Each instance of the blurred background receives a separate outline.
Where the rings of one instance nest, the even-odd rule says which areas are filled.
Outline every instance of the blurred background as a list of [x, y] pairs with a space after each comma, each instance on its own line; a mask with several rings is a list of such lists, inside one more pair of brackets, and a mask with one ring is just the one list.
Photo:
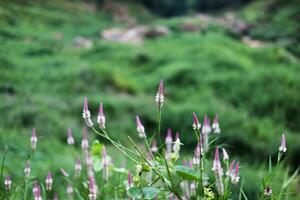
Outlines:
[[[36, 128], [39, 139], [38, 150], [32, 163], [33, 173], [42, 178], [50, 168], [57, 173], [60, 167], [73, 171], [74, 161], [73, 151], [66, 144], [67, 128], [71, 126], [76, 142], [76, 148], [79, 152], [82, 129], [85, 125], [81, 116], [84, 95], [88, 97], [90, 109], [95, 120], [99, 102], [103, 100], [109, 134], [127, 144], [127, 135], [137, 138], [135, 123], [135, 116], [140, 115], [149, 136], [156, 130], [156, 107], [154, 99], [159, 80], [165, 80], [166, 100], [163, 112], [162, 131], [164, 135], [168, 127], [180, 133], [184, 153], [191, 154], [196, 144], [192, 129], [192, 112], [196, 112], [202, 120], [205, 113], [212, 119], [215, 114], [219, 115], [222, 132], [218, 143], [227, 145], [228, 152], [242, 163], [242, 173], [247, 184], [245, 190], [247, 194], [255, 194], [260, 188], [258, 182], [267, 169], [268, 155], [276, 158], [282, 132], [286, 134], [288, 150], [284, 160], [288, 169], [287, 173], [292, 173], [300, 164], [300, 20], [300, 4], [299, 0], [111, 0], [0, 0], [0, 157], [7, 145], [8, 151], [5, 172], [18, 179], [22, 179], [25, 162], [30, 152], [30, 138], [32, 127]], [[299, 182], [294, 189], [300, 192]]]

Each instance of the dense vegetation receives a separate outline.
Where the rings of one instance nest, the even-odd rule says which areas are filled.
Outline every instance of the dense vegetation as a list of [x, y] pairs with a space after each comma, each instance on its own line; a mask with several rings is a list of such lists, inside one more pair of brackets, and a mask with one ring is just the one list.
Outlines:
[[[266, 157], [270, 154], [276, 156], [281, 133], [286, 132], [289, 154], [286, 162], [295, 169], [299, 164], [300, 138], [299, 134], [300, 106], [300, 68], [297, 32], [299, 25], [292, 21], [288, 29], [284, 29], [287, 18], [297, 10], [291, 11], [289, 6], [287, 12], [273, 18], [270, 13], [270, 20], [266, 20], [266, 27], [278, 26], [271, 34], [267, 35], [260, 25], [250, 33], [254, 37], [270, 40], [277, 38], [291, 38], [293, 47], [275, 43], [259, 48], [250, 48], [221, 27], [214, 25], [208, 27], [205, 32], [187, 33], [175, 28], [183, 22], [183, 18], [158, 20], [152, 23], [169, 26], [173, 32], [169, 36], [145, 40], [143, 45], [138, 46], [104, 41], [100, 39], [100, 31], [112, 26], [112, 18], [108, 12], [93, 12], [86, 4], [65, 2], [61, 4], [49, 3], [18, 4], [1, 2], [0, 7], [0, 39], [1, 43], [0, 56], [0, 110], [2, 114], [0, 118], [0, 141], [1, 153], [7, 145], [9, 149], [5, 171], [16, 177], [22, 176], [26, 159], [29, 154], [29, 138], [33, 126], [41, 138], [41, 150], [36, 156], [36, 167], [40, 170], [35, 172], [39, 177], [44, 177], [50, 165], [54, 172], [61, 167], [73, 169], [72, 151], [65, 146], [67, 127], [73, 127], [76, 143], [80, 144], [82, 123], [81, 114], [83, 96], [89, 96], [91, 110], [97, 110], [100, 98], [105, 105], [108, 127], [113, 137], [127, 142], [127, 134], [136, 137], [134, 121], [136, 113], [142, 116], [145, 127], [151, 132], [155, 130], [156, 112], [150, 106], [154, 98], [153, 90], [161, 79], [165, 80], [167, 103], [162, 129], [165, 133], [168, 127], [180, 132], [182, 140], [188, 146], [197, 144], [191, 136], [192, 111], [212, 118], [215, 113], [219, 113], [222, 132], [219, 142], [229, 144], [229, 152], [234, 152], [247, 167], [244, 172], [249, 184], [246, 188], [248, 193], [256, 191], [256, 177], [261, 177], [259, 173], [253, 174], [257, 167], [266, 170], [259, 162], [267, 162]], [[73, 47], [76, 36], [83, 36], [93, 41], [93, 47], [89, 49]], [[254, 4], [246, 7], [242, 15], [256, 24], [258, 19], [250, 17], [257, 11]], [[122, 24], [113, 24], [122, 28]]]

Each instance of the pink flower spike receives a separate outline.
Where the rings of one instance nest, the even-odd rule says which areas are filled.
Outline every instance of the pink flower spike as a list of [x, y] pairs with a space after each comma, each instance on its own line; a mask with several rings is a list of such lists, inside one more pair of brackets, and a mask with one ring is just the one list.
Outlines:
[[155, 100], [158, 106], [158, 107], [162, 107], [164, 100], [164, 87], [163, 80], [161, 80], [159, 84], [159, 87], [157, 93], [155, 97]]
[[99, 126], [101, 129], [105, 129], [105, 124], [106, 120], [105, 118], [103, 106], [102, 102], [100, 102], [99, 111], [97, 118], [97, 123], [98, 121]]
[[200, 143], [198, 143], [194, 152], [193, 164], [198, 165], [200, 164], [201, 154], [201, 147]]
[[221, 131], [219, 125], [219, 120], [218, 115], [216, 115], [213, 122], [212, 127], [213, 131], [215, 132], [213, 133], [219, 134]]
[[204, 117], [203, 125], [202, 129], [202, 133], [204, 134], [207, 134], [211, 132], [210, 120], [206, 114]]
[[85, 128], [83, 128], [82, 136], [82, 140], [81, 145], [82, 149], [87, 150], [89, 146], [88, 142], [87, 129]]
[[168, 128], [167, 133], [167, 135], [165, 139], [165, 143], [168, 144], [172, 143], [173, 141], [172, 136], [172, 132], [171, 128]]
[[55, 192], [53, 200], [58, 200], [58, 194], [56, 193]]
[[73, 145], [75, 143], [74, 140], [72, 133], [72, 130], [69, 126], [68, 130], [68, 134], [67, 141], [68, 145]]
[[84, 106], [82, 116], [86, 123], [88, 127], [92, 127], [93, 126], [93, 122], [91, 120], [91, 115], [89, 110], [88, 109], [88, 102], [86, 96], [84, 99]]
[[196, 130], [196, 129], [200, 130], [201, 126], [201, 124], [200, 124], [198, 119], [195, 113], [193, 111], [193, 129]]
[[52, 189], [52, 187], [53, 181], [51, 172], [48, 172], [47, 177], [45, 182], [46, 186], [46, 190], [51, 191]]
[[235, 169], [232, 169], [233, 172], [231, 172], [231, 180], [232, 184], [237, 184], [238, 183], [240, 178], [238, 174], [239, 172], [239, 163], [237, 162], [235, 166]]
[[32, 130], [31, 141], [31, 147], [33, 151], [36, 149], [37, 142], [38, 140], [36, 135], [36, 131], [34, 127]]
[[80, 159], [79, 158], [76, 160], [75, 167], [75, 177], [80, 177], [82, 168]]
[[136, 115], [136, 120], [137, 132], [139, 133], [139, 137], [142, 138], [146, 138], [145, 128], [144, 127], [141, 122], [139, 117], [137, 116]]
[[10, 176], [6, 176], [4, 182], [5, 187], [7, 191], [10, 191], [11, 189], [11, 184], [12, 182]]
[[25, 167], [24, 172], [26, 178], [29, 178], [31, 170], [30, 165], [30, 161], [28, 160], [27, 159]]
[[226, 150], [224, 149], [226, 148], [222, 148], [223, 154], [223, 158], [224, 162], [227, 160], [229, 160], [229, 156]]
[[96, 200], [97, 198], [97, 193], [94, 179], [91, 175], [89, 178], [89, 199], [92, 200]]
[[175, 135], [176, 140], [179, 139], [180, 139], [180, 135], [179, 132], [176, 132], [176, 137]]
[[281, 144], [279, 148], [279, 151], [285, 153], [287, 151], [286, 142], [285, 135], [283, 132], [281, 140]]
[[132, 176], [131, 172], [128, 172], [128, 190], [132, 185]]
[[154, 153], [158, 151], [157, 144], [156, 140], [153, 140], [152, 143], [151, 147], [151, 151]]

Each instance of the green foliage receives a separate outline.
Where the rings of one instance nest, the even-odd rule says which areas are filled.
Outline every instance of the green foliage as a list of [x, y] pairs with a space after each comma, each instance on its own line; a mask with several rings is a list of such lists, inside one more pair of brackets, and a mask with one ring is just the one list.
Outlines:
[[180, 176], [184, 179], [187, 180], [198, 180], [199, 178], [199, 173], [194, 169], [192, 169], [187, 166], [178, 165], [174, 167], [174, 171]]

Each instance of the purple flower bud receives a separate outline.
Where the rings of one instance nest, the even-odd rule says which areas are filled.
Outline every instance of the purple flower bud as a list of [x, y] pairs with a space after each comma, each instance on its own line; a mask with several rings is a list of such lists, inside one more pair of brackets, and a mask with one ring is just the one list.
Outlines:
[[88, 109], [88, 101], [86, 97], [84, 99], [84, 106], [82, 116], [86, 123], [88, 127], [92, 127], [93, 126], [93, 122], [91, 120], [91, 115], [89, 110]]
[[286, 142], [285, 135], [283, 132], [281, 140], [281, 144], [279, 148], [279, 152], [281, 152], [285, 153], [287, 151]]
[[11, 186], [12, 182], [10, 176], [6, 176], [4, 182], [5, 188], [8, 192], [9, 191], [11, 190]]
[[161, 80], [159, 86], [157, 93], [155, 97], [155, 100], [158, 106], [158, 107], [162, 107], [163, 106], [164, 98], [164, 87], [163, 80]]
[[172, 132], [170, 128], [168, 128], [167, 133], [167, 135], [165, 139], [166, 149], [165, 155], [167, 159], [169, 159], [171, 155], [172, 151], [172, 143], [173, 141], [172, 136]]
[[101, 129], [105, 129], [105, 117], [103, 109], [103, 105], [101, 101], [99, 108], [99, 112], [97, 117], [97, 121], [99, 125], [99, 126]]
[[195, 130], [197, 130], [195, 129], [200, 130], [201, 126], [201, 124], [200, 124], [198, 119], [195, 113], [193, 111], [193, 129]]
[[156, 140], [153, 140], [152, 143], [151, 147], [151, 151], [154, 153], [158, 151], [157, 144]]
[[201, 156], [201, 145], [202, 144], [198, 143], [194, 152], [193, 164], [195, 165], [199, 165], [200, 164]]
[[82, 168], [80, 159], [79, 158], [76, 160], [75, 167], [75, 177], [80, 177]]
[[92, 200], [96, 200], [97, 198], [97, 193], [94, 179], [91, 175], [89, 178], [89, 199]]
[[85, 128], [83, 128], [83, 132], [81, 145], [82, 149], [87, 150], [89, 146], [88, 142], [87, 129]]
[[235, 160], [233, 160], [230, 165], [229, 169], [226, 173], [227, 176], [231, 177], [233, 175], [235, 163]]
[[216, 149], [213, 163], [213, 167], [212, 169], [215, 173], [216, 183], [217, 191], [219, 195], [223, 195], [224, 193], [224, 186], [222, 181], [223, 171], [220, 160], [219, 153], [219, 148], [217, 145]]
[[48, 172], [46, 180], [45, 179], [46, 190], [51, 191], [52, 189], [52, 187], [53, 181], [51, 172]]
[[69, 126], [68, 131], [67, 143], [70, 145], [73, 145], [75, 143], [74, 140], [72, 133], [72, 130]]
[[202, 132], [204, 134], [209, 134], [211, 131], [210, 120], [208, 116], [206, 115], [205, 114], [203, 123]]
[[36, 131], [34, 127], [32, 130], [31, 141], [31, 147], [33, 151], [36, 149], [37, 142], [38, 140], [36, 135]]
[[216, 115], [213, 122], [212, 127], [212, 128], [214, 132], [215, 133], [219, 134], [221, 131], [219, 126], [219, 122], [218, 115]]
[[25, 177], [28, 178], [29, 178], [31, 170], [30, 165], [30, 161], [28, 160], [27, 159], [26, 164], [24, 170]]
[[144, 127], [141, 122], [138, 116], [136, 116], [136, 120], [137, 132], [139, 133], [139, 137], [142, 138], [146, 138], [146, 135]]

